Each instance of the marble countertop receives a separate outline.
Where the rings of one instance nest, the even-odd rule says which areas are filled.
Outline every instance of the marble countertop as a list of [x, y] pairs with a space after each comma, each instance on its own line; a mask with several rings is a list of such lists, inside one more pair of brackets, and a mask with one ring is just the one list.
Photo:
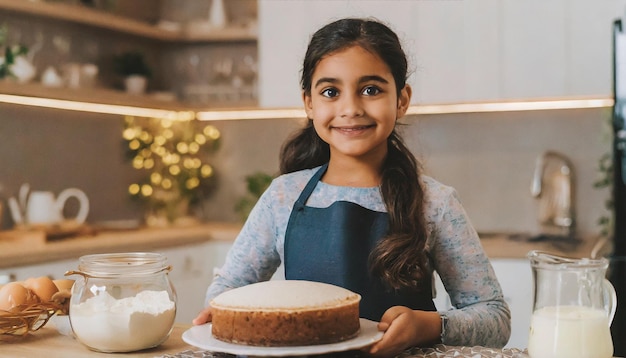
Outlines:
[[[432, 348], [420, 348], [410, 349], [395, 358], [478, 358], [529, 358], [525, 352], [518, 349], [497, 349], [481, 347], [463, 347], [439, 345]], [[194, 349], [190, 349], [178, 353], [161, 355], [155, 358], [233, 358], [240, 357], [234, 355], [205, 351]], [[358, 351], [350, 351], [346, 352], [337, 352], [323, 355], [305, 356], [303, 357], [316, 357], [320, 358], [324, 357], [335, 358], [365, 358], [370, 356]]]

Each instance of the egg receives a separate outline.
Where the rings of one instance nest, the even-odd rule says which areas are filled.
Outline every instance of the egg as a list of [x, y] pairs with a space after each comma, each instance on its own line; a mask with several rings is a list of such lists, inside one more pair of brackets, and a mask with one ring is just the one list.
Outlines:
[[50, 301], [52, 296], [59, 290], [52, 280], [49, 277], [43, 276], [36, 278], [29, 278], [25, 280], [23, 285], [27, 288], [34, 292], [39, 298], [41, 302], [46, 302]]
[[73, 285], [75, 281], [76, 280], [68, 279], [56, 279], [52, 282], [57, 286], [58, 290], [58, 291], [62, 291], [67, 290], [71, 291]]
[[25, 304], [33, 304], [39, 302], [39, 299], [34, 292], [28, 289], [24, 286], [17, 282], [12, 282], [5, 285], [0, 288], [0, 310], [4, 310], [8, 311], [11, 310], [17, 306]]

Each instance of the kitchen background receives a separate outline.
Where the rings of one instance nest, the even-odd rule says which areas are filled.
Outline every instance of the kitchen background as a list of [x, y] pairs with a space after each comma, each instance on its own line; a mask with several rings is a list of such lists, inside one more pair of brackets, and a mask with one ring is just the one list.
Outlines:
[[[44, 68], [70, 63], [95, 63], [99, 68], [96, 87], [120, 88], [122, 80], [111, 71], [112, 56], [128, 49], [143, 51], [153, 69], [148, 94], [175, 96], [191, 106], [235, 107], [240, 103], [230, 97], [218, 103], [185, 90], [190, 83], [209, 89], [211, 74], [219, 58], [237, 60], [250, 55], [258, 65], [258, 96], [252, 99], [262, 107], [299, 107], [298, 79], [300, 62], [310, 33], [331, 18], [374, 15], [390, 23], [402, 37], [411, 59], [415, 104], [452, 103], [573, 97], [610, 98], [612, 89], [611, 50], [611, 22], [622, 15], [626, 1], [560, 0], [547, 3], [540, 1], [391, 1], [382, 6], [380, 1], [325, 1], [229, 0], [224, 2], [228, 18], [234, 26], [249, 27], [251, 33], [258, 32], [258, 40], [165, 42], [81, 24], [0, 9], [0, 21], [8, 26], [8, 43], [20, 42], [37, 49], [31, 57], [40, 77]], [[409, 145], [422, 160], [427, 173], [456, 188], [478, 231], [538, 231], [538, 201], [530, 195], [529, 188], [537, 156], [550, 149], [570, 157], [576, 174], [575, 199], [578, 233], [585, 235], [598, 233], [597, 219], [606, 214], [604, 204], [609, 195], [607, 189], [595, 189], [593, 184], [601, 175], [598, 170], [599, 158], [610, 151], [608, 131], [609, 107], [603, 108], [418, 115], [408, 116], [404, 132]], [[122, 116], [48, 109], [3, 103], [0, 107], [0, 179], [2, 200], [16, 195], [21, 184], [29, 183], [33, 189], [54, 191], [77, 186], [89, 195], [91, 206], [88, 222], [143, 218], [138, 204], [130, 199], [126, 188], [140, 175], [126, 158]], [[210, 158], [219, 184], [203, 206], [204, 220], [239, 221], [233, 204], [246, 193], [245, 176], [260, 171], [275, 175], [278, 165], [278, 151], [286, 136], [300, 124], [300, 119], [263, 119], [212, 122], [221, 131], [221, 146]], [[211, 1], [102, 1], [93, 3], [104, 11], [131, 16], [158, 26], [201, 24], [210, 18]], [[2, 216], [2, 228], [12, 228], [11, 218], [6, 209]]]
[[[570, 158], [575, 175], [574, 194], [578, 236], [592, 241], [601, 230], [597, 219], [609, 215], [604, 203], [610, 196], [609, 187], [593, 187], [604, 175], [599, 168], [600, 158], [611, 153], [612, 22], [625, 14], [626, 0], [451, 0], [379, 1], [335, 0], [120, 0], [62, 1], [0, 0], [0, 24], [5, 24], [8, 32], [5, 45], [22, 43], [30, 48], [29, 59], [38, 71], [25, 84], [15, 80], [0, 80], [0, 95], [13, 94], [180, 110], [201, 110], [220, 114], [223, 109], [241, 108], [248, 109], [300, 108], [299, 68], [310, 34], [328, 21], [345, 16], [376, 16], [397, 30], [410, 57], [415, 106], [444, 104], [569, 99], [604, 99], [599, 107], [549, 110], [445, 113], [415, 114], [406, 116], [402, 130], [407, 143], [422, 161], [426, 173], [456, 188], [475, 227], [481, 232], [539, 232], [539, 201], [531, 195], [530, 187], [538, 157], [550, 149]], [[32, 190], [50, 190], [57, 193], [68, 187], [82, 188], [90, 198], [89, 224], [144, 219], [144, 208], [128, 194], [128, 188], [145, 174], [133, 168], [123, 136], [126, 121], [122, 115], [91, 113], [0, 102], [0, 199], [4, 205], [27, 182]], [[197, 214], [206, 222], [241, 223], [235, 204], [247, 194], [246, 176], [259, 172], [274, 175], [278, 170], [278, 154], [284, 139], [302, 123], [301, 117], [205, 121], [220, 131], [220, 146], [202, 159], [213, 166], [216, 182]], [[200, 246], [181, 246], [166, 252], [176, 268], [174, 281], [184, 302], [177, 320], [188, 322], [202, 305], [203, 292], [231, 242], [227, 240]], [[512, 347], [526, 346], [532, 283], [524, 252], [512, 257], [504, 253], [491, 259], [513, 313]], [[124, 94], [121, 76], [114, 70], [114, 56], [129, 50], [142, 52], [152, 71], [146, 95]], [[98, 70], [97, 76], [79, 82], [77, 88], [42, 86], [48, 67], [67, 77], [67, 63]], [[10, 278], [63, 272], [75, 266], [75, 256], [59, 261], [5, 268], [0, 274]], [[1, 229], [13, 229], [14, 223], [6, 207], [1, 216]], [[223, 4], [227, 27], [215, 28], [220, 19], [213, 10]]]

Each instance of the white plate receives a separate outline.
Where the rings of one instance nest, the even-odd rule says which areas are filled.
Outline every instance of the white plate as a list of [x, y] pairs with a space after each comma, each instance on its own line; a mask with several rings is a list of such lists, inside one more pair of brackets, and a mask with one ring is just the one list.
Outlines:
[[251, 346], [228, 343], [219, 340], [213, 337], [210, 323], [192, 327], [184, 332], [182, 336], [183, 341], [194, 346], [208, 351], [250, 356], [280, 356], [303, 355], [313, 355], [344, 351], [362, 348], [372, 344], [378, 341], [382, 338], [383, 332], [378, 331], [376, 322], [361, 318], [360, 321], [360, 331], [357, 337], [337, 343], [305, 346], [279, 347], [271, 347]]

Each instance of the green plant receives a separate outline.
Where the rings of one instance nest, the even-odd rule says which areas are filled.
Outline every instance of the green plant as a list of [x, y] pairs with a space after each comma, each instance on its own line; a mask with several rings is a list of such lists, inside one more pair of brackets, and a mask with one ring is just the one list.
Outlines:
[[2, 25], [0, 28], [0, 48], [4, 47], [4, 56], [0, 58], [0, 79], [10, 77], [15, 77], [10, 69], [15, 62], [15, 58], [21, 55], [26, 55], [28, 52], [28, 48], [23, 45], [16, 45], [8, 46], [6, 45], [8, 30], [6, 25]]
[[[604, 154], [598, 161], [598, 171], [600, 174], [600, 178], [593, 183], [594, 188], [600, 189], [607, 188], [612, 190], [613, 172], [613, 162], [611, 154]], [[614, 206], [612, 198], [610, 197], [605, 200], [605, 208], [610, 212], [598, 217], [597, 223], [600, 228], [600, 235], [604, 237], [610, 237], [611, 235], [613, 220], [611, 213], [613, 212]]]
[[113, 59], [115, 72], [124, 77], [132, 75], [139, 75], [147, 77], [151, 77], [152, 71], [150, 67], [146, 61], [143, 53], [136, 51], [128, 51], [115, 56]]
[[614, 175], [614, 167], [612, 151], [613, 142], [612, 137], [612, 113], [608, 113], [606, 116], [604, 134], [604, 141], [609, 143], [609, 147], [611, 150], [600, 157], [598, 161], [598, 168], [599, 178], [593, 183], [593, 187], [597, 189], [608, 189], [611, 194], [609, 196], [605, 201], [605, 209], [608, 211], [598, 218], [597, 223], [600, 228], [600, 235], [604, 237], [611, 237], [613, 233], [614, 209], [614, 204], [612, 194]]
[[262, 172], [257, 172], [250, 175], [246, 176], [247, 190], [247, 194], [243, 197], [239, 199], [235, 206], [235, 210], [243, 221], [245, 221], [254, 206], [263, 193], [269, 186], [273, 178], [272, 176]]

